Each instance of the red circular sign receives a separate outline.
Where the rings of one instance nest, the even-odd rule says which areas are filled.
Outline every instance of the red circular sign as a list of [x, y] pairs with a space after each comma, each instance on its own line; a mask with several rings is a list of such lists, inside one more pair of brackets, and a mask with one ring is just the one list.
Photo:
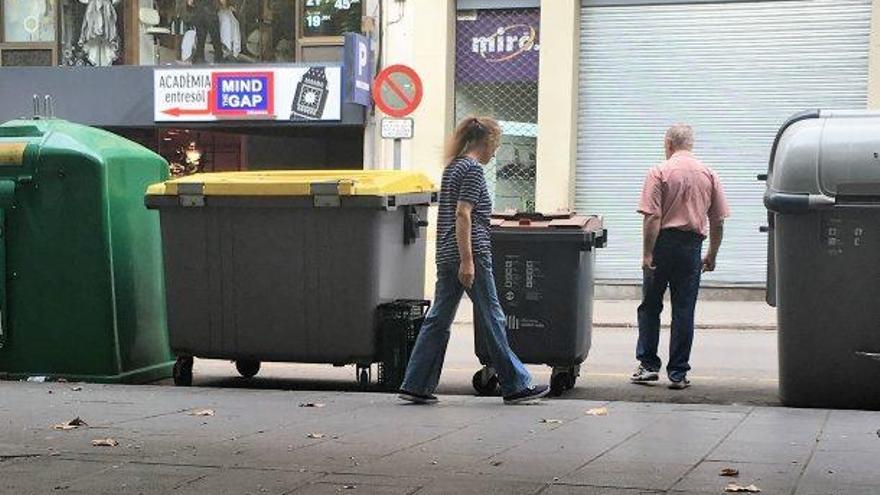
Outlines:
[[399, 118], [410, 114], [417, 108], [421, 101], [423, 93], [422, 81], [413, 69], [404, 65], [391, 65], [379, 73], [374, 82], [372, 91], [375, 104], [386, 115]]

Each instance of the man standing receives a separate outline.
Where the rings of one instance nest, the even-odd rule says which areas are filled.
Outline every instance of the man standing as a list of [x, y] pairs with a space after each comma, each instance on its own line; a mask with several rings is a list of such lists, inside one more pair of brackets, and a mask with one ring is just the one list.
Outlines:
[[[687, 375], [694, 333], [694, 314], [702, 271], [710, 272], [715, 269], [716, 259], [722, 241], [724, 220], [730, 214], [722, 186], [716, 173], [702, 163], [692, 152], [694, 140], [693, 128], [686, 124], [676, 124], [667, 131], [665, 137], [666, 161], [650, 170], [645, 180], [638, 210], [643, 216], [643, 298], [638, 310], [639, 335], [636, 356], [640, 364], [631, 378], [632, 383], [643, 384], [659, 380], [661, 361], [657, 354], [664, 294], [669, 286], [672, 306], [672, 324], [669, 357], [667, 369], [671, 389], [684, 389], [690, 385]], [[711, 239], [707, 255], [701, 259], [702, 245], [707, 233]]]

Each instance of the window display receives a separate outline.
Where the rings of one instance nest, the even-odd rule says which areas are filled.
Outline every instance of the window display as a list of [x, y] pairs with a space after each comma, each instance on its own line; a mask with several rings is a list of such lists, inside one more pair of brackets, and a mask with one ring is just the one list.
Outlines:
[[73, 66], [109, 66], [123, 63], [124, 43], [123, 2], [119, 0], [62, 0], [61, 44], [63, 64]]
[[57, 12], [55, 0], [0, 0], [2, 7], [3, 30], [2, 35], [2, 41], [8, 43], [31, 43], [52, 42], [56, 41], [56, 26]]
[[169, 27], [171, 35], [162, 40], [160, 63], [253, 63], [266, 62], [275, 63], [292, 62], [295, 58], [295, 25], [296, 0], [158, 0], [157, 5], [163, 24]]

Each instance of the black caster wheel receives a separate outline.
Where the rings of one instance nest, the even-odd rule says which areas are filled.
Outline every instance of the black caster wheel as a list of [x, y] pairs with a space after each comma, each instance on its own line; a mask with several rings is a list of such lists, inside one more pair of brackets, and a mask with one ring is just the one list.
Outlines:
[[358, 366], [357, 371], [357, 379], [358, 383], [361, 387], [365, 389], [369, 387], [371, 383], [371, 378], [370, 367], [363, 366]]
[[472, 385], [477, 394], [481, 396], [491, 396], [498, 395], [499, 391], [499, 381], [497, 375], [493, 373], [488, 373], [481, 369], [474, 374], [472, 381]]
[[557, 397], [563, 394], [564, 392], [573, 388], [576, 382], [577, 377], [573, 374], [568, 372], [563, 372], [552, 375], [550, 385], [551, 391], [551, 395]]
[[245, 378], [249, 379], [255, 376], [259, 373], [261, 366], [261, 362], [257, 360], [237, 360], [235, 363], [237, 371]]
[[194, 357], [178, 357], [173, 367], [173, 381], [176, 386], [183, 386], [187, 387], [192, 385], [193, 377], [193, 369]]

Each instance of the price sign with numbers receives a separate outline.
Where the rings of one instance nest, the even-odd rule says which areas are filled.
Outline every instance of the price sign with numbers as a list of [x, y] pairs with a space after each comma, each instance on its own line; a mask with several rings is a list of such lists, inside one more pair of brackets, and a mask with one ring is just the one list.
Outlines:
[[363, 0], [305, 0], [303, 14], [301, 21], [303, 37], [310, 37], [342, 36], [348, 32], [361, 32], [361, 20], [363, 13]]

